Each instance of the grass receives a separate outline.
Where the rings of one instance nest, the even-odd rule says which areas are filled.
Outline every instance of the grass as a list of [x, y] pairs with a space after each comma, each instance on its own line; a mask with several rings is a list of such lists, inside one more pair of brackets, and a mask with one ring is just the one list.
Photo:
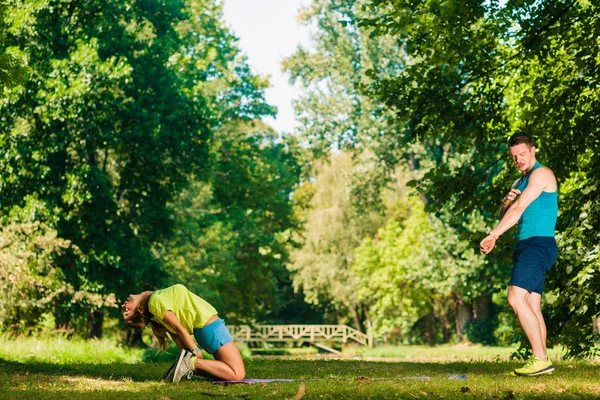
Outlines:
[[[455, 361], [486, 360], [501, 360], [508, 361], [516, 350], [515, 346], [511, 347], [495, 346], [485, 346], [469, 344], [460, 344], [458, 345], [442, 345], [434, 347], [426, 346], [381, 346], [370, 349], [362, 347], [356, 347], [345, 349], [344, 353], [362, 356], [364, 358], [389, 358], [400, 359], [408, 361]], [[563, 352], [561, 348], [549, 349], [549, 357], [554, 360], [560, 360]]]
[[[597, 361], [575, 362], [560, 360], [555, 363], [557, 369], [554, 375], [531, 378], [514, 378], [507, 373], [520, 364], [498, 355], [499, 349], [509, 352], [511, 348], [490, 348], [470, 346], [465, 350], [458, 346], [445, 346], [434, 349], [414, 347], [377, 348], [365, 351], [364, 355], [371, 359], [383, 351], [395, 357], [392, 362], [383, 359], [367, 361], [355, 355], [347, 359], [333, 359], [319, 355], [319, 359], [259, 358], [246, 359], [247, 378], [289, 378], [297, 381], [251, 385], [233, 385], [225, 386], [200, 378], [174, 385], [158, 382], [171, 361], [149, 356], [147, 351], [122, 349], [116, 342], [104, 341], [89, 342], [59, 339], [0, 339], [0, 399], [145, 399], [222, 398], [274, 399], [383, 399], [387, 398], [506, 399], [530, 398], [535, 399], [600, 399], [600, 365]], [[466, 375], [466, 379], [447, 379], [454, 374]], [[425, 376], [430, 379], [415, 379]], [[466, 353], [470, 359], [463, 359]]]

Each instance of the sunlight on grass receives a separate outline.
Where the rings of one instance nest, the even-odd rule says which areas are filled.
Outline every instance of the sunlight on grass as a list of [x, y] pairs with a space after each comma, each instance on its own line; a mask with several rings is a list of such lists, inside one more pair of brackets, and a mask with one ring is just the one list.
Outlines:
[[[360, 356], [366, 359], [388, 358], [405, 360], [410, 361], [468, 361], [470, 360], [505, 361], [509, 360], [512, 354], [517, 350], [517, 346], [509, 347], [492, 347], [469, 344], [461, 344], [457, 345], [439, 345], [434, 347], [426, 346], [381, 346], [370, 349], [355, 347], [344, 349], [344, 354]], [[562, 359], [562, 348], [555, 348], [548, 351], [549, 356], [554, 360], [558, 360]]]
[[78, 338], [69, 339], [59, 336], [45, 338], [27, 337], [12, 337], [0, 336], [0, 358], [5, 360], [22, 362], [27, 361], [46, 362], [56, 364], [71, 364], [75, 363], [98, 364], [121, 363], [132, 364], [142, 362], [144, 350], [123, 347], [114, 340], [85, 340]]
[[[487, 347], [472, 345], [439, 346], [432, 348], [425, 346], [384, 346], [372, 349], [350, 348], [337, 358], [322, 354], [305, 355], [313, 358], [300, 359], [297, 354], [280, 357], [258, 357], [246, 360], [247, 378], [286, 378], [294, 381], [252, 385], [217, 385], [205, 378], [198, 377], [175, 385], [159, 381], [172, 361], [163, 353], [159, 357], [143, 359], [144, 350], [130, 350], [109, 339], [89, 341], [57, 337], [47, 338], [15, 338], [1, 337], [0, 342], [0, 398], [31, 399], [74, 399], [109, 400], [126, 398], [132, 400], [223, 397], [272, 399], [293, 398], [301, 392], [305, 398], [353, 399], [412, 398], [441, 398], [461, 400], [469, 398], [510, 399], [524, 398], [565, 399], [577, 398], [594, 399], [600, 395], [600, 385], [597, 362], [562, 360], [556, 355], [556, 372], [552, 375], [527, 379], [511, 377], [509, 372], [522, 363], [508, 360], [508, 356], [515, 350], [511, 347]], [[353, 351], [360, 352], [361, 356], [349, 354]]]

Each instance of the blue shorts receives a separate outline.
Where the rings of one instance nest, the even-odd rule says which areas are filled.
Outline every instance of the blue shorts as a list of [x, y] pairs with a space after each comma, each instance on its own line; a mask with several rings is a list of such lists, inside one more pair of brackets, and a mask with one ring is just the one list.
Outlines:
[[200, 347], [201, 347], [209, 353], [212, 354], [220, 348], [233, 340], [231, 335], [226, 327], [223, 319], [217, 319], [211, 323], [200, 328], [194, 330], [194, 336]]
[[554, 237], [546, 237], [536, 236], [530, 238], [518, 241], [513, 256], [514, 265], [511, 278], [509, 285], [517, 286], [526, 290], [530, 293], [534, 292], [542, 294], [544, 287], [545, 274], [552, 266], [556, 261], [558, 253], [556, 242]]

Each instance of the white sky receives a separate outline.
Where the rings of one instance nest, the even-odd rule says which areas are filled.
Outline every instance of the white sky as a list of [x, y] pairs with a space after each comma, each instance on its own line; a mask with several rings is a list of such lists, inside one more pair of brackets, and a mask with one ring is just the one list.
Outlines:
[[225, 22], [232, 28], [233, 32], [240, 40], [239, 45], [243, 53], [247, 54], [249, 64], [254, 72], [263, 75], [270, 75], [271, 88], [266, 91], [266, 98], [268, 103], [278, 107], [278, 115], [276, 121], [271, 118], [264, 120], [281, 133], [291, 133], [297, 124], [291, 102], [296, 96], [297, 90], [288, 84], [288, 77], [281, 72], [281, 62], [283, 58], [293, 53], [299, 43], [307, 47], [309, 43], [309, 27], [299, 25], [296, 18], [300, 7], [309, 5], [312, 0], [223, 0]]

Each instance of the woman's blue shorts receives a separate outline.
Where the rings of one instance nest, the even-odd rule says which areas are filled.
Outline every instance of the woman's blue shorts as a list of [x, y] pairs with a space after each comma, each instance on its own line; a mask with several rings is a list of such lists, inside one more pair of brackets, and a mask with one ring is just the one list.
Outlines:
[[509, 285], [517, 286], [526, 290], [530, 293], [534, 292], [542, 294], [544, 287], [545, 274], [552, 266], [556, 261], [558, 253], [556, 242], [554, 237], [545, 237], [538, 236], [518, 241], [513, 255], [514, 265], [511, 278]]
[[213, 322], [201, 328], [195, 329], [194, 336], [198, 344], [209, 353], [212, 354], [220, 348], [233, 340], [231, 335], [226, 327], [223, 319], [218, 319]]

